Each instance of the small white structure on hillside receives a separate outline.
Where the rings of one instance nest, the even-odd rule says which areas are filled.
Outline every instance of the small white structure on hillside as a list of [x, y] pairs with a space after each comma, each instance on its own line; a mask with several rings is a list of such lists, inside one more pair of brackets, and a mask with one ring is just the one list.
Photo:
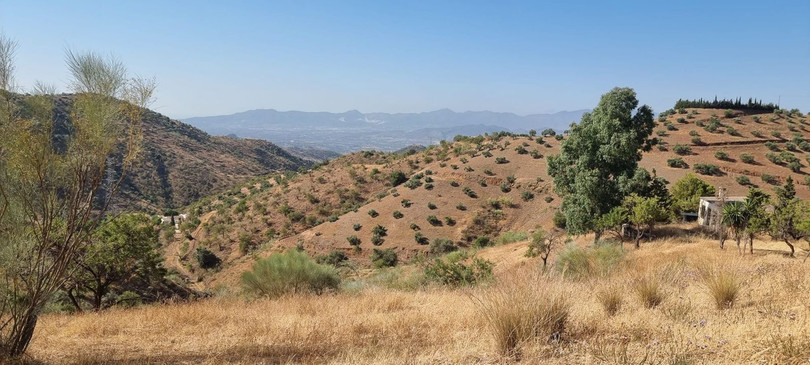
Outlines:
[[722, 209], [725, 204], [741, 204], [745, 199], [745, 197], [737, 196], [733, 197], [701, 197], [699, 203], [698, 218], [697, 220], [699, 225], [710, 227], [715, 227], [720, 223], [720, 219], [722, 219]]

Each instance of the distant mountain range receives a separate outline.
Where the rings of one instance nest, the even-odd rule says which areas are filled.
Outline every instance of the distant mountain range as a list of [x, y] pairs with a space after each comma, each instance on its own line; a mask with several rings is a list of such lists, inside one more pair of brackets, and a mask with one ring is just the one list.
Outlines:
[[446, 109], [420, 113], [364, 113], [354, 110], [342, 113], [286, 111], [279, 111], [271, 109], [259, 109], [228, 115], [188, 118], [183, 121], [216, 135], [235, 135], [241, 137], [265, 139], [285, 147], [310, 148], [324, 149], [344, 153], [360, 150], [373, 150], [392, 151], [414, 144], [427, 145], [451, 139], [456, 135], [474, 135], [505, 130], [523, 134], [532, 128], [539, 131], [550, 127], [561, 132], [573, 122], [578, 121], [587, 110], [567, 111], [550, 114], [534, 114], [522, 116], [516, 114], [485, 111], [456, 112]]

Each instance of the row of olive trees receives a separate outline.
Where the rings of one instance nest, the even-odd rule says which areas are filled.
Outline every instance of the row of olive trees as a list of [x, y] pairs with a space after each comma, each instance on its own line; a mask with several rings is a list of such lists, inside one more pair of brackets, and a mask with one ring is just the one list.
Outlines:
[[[154, 81], [129, 77], [123, 64], [113, 59], [106, 59], [96, 54], [67, 52], [66, 62], [72, 78], [71, 87], [74, 94], [68, 122], [55, 120], [53, 88], [39, 86], [31, 95], [16, 94], [13, 79], [15, 42], [0, 34], [0, 158], [0, 356], [13, 358], [22, 355], [28, 347], [40, 312], [55, 292], [63, 287], [70, 274], [76, 257], [91, 240], [91, 235], [121, 181], [123, 174], [136, 155], [140, 136], [139, 129], [140, 113], [152, 98]], [[108, 168], [112, 163], [110, 156], [119, 152], [121, 169]]]
[[[774, 239], [784, 241], [790, 249], [790, 256], [795, 256], [795, 241], [803, 239], [810, 240], [810, 203], [797, 198], [794, 184], [792, 178], [788, 176], [784, 187], [777, 187], [775, 196], [772, 200], [765, 192], [755, 188], [750, 189], [746, 198], [742, 203], [732, 203], [724, 206], [722, 214], [722, 222], [734, 236], [739, 250], [742, 239], [746, 239], [742, 247], [743, 251], [747, 245], [751, 254], [753, 252], [753, 240], [757, 234], [766, 233]], [[773, 209], [769, 212], [766, 207], [770, 200]]]

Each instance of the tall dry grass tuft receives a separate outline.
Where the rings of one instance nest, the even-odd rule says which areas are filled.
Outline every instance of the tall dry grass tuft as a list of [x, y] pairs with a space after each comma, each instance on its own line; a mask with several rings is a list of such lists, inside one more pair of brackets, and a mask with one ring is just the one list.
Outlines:
[[618, 285], [612, 284], [607, 284], [596, 291], [596, 298], [608, 316], [612, 316], [619, 312], [623, 303], [622, 289]]
[[565, 329], [569, 317], [571, 306], [570, 295], [564, 291], [560, 285], [549, 278], [537, 275], [519, 278], [512, 277], [480, 292], [480, 295], [473, 296], [478, 308], [486, 320], [488, 328], [494, 339], [497, 350], [502, 354], [510, 356], [519, 356], [519, 349], [523, 344], [534, 341], [546, 341], [552, 338], [559, 338]]
[[740, 292], [742, 283], [732, 271], [718, 266], [702, 270], [701, 278], [705, 286], [714, 300], [717, 308], [722, 310], [732, 308]]
[[643, 305], [647, 308], [653, 308], [661, 304], [666, 297], [666, 294], [662, 287], [660, 279], [654, 275], [645, 275], [633, 281], [633, 288], [639, 297]]

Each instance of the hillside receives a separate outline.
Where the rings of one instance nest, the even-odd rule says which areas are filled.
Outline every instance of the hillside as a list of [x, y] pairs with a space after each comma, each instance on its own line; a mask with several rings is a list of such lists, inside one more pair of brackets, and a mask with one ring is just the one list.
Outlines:
[[[281, 170], [296, 170], [310, 163], [292, 155], [272, 143], [262, 140], [212, 136], [199, 129], [147, 109], [142, 116], [141, 124], [143, 136], [140, 153], [132, 168], [126, 176], [115, 202], [118, 207], [129, 209], [142, 209], [157, 211], [173, 207], [181, 207], [213, 193], [243, 182], [253, 177]], [[55, 97], [55, 113], [58, 124], [64, 125], [68, 123], [72, 101], [72, 95], [60, 95]]]
[[[258, 182], [249, 188], [205, 200], [193, 208], [204, 218], [202, 224], [191, 232], [192, 240], [179, 239], [167, 255], [179, 256], [193, 269], [190, 251], [197, 246], [209, 247], [224, 260], [220, 272], [195, 271], [203, 287], [234, 284], [240, 273], [251, 266], [256, 257], [283, 249], [297, 246], [315, 255], [339, 249], [364, 266], [373, 248], [393, 248], [404, 261], [430, 249], [427, 243], [439, 238], [448, 239], [460, 246], [471, 246], [477, 237], [485, 236], [493, 240], [510, 231], [526, 234], [538, 225], [548, 227], [559, 203], [546, 170], [546, 156], [558, 153], [560, 141], [553, 137], [512, 136], [496, 134], [439, 145], [409, 156], [366, 152], [345, 156], [304, 174]], [[727, 187], [730, 195], [743, 195], [751, 185], [770, 192], [790, 174], [797, 183], [799, 197], [810, 198], [806, 179], [807, 163], [800, 149], [804, 138], [809, 136], [805, 117], [771, 114], [745, 115], [738, 113], [726, 117], [721, 109], [692, 109], [659, 119], [659, 146], [644, 154], [640, 165], [673, 183], [700, 164], [713, 164], [718, 170], [708, 175], [698, 173], [701, 178], [716, 186]], [[797, 156], [800, 169], [794, 173], [784, 164], [772, 163], [765, 155], [777, 153], [789, 159], [788, 153]], [[387, 176], [394, 170], [402, 170], [411, 180], [392, 189]], [[378, 225], [386, 229], [386, 234], [375, 246], [373, 230]], [[688, 154], [678, 155], [673, 151], [678, 144], [691, 147]], [[684, 167], [669, 167], [666, 160], [680, 157]], [[355, 235], [360, 241], [359, 252], [346, 239]], [[739, 161], [742, 153], [753, 155], [753, 164]], [[728, 156], [722, 160], [714, 156], [720, 150]], [[773, 175], [770, 183], [762, 181], [762, 175]], [[429, 216], [435, 216], [437, 220], [430, 224]], [[694, 144], [695, 133], [701, 139]], [[417, 234], [425, 238], [417, 243]], [[749, 181], [739, 180], [742, 175]]]

